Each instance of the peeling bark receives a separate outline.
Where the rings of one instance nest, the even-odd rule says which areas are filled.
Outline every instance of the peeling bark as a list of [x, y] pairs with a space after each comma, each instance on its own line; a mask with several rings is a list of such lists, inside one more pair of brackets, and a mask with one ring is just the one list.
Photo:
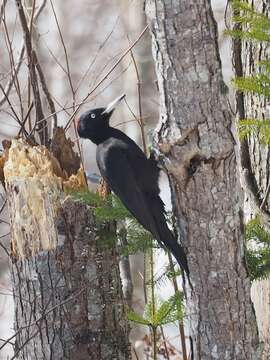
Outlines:
[[99, 235], [98, 228], [91, 209], [83, 203], [64, 196], [61, 187], [61, 180], [54, 171], [57, 160], [52, 164], [52, 155], [43, 147], [31, 147], [19, 141], [13, 141], [4, 169], [11, 223], [12, 245], [12, 275], [15, 306], [15, 329], [16, 333], [15, 356], [20, 359], [28, 360], [41, 359], [112, 360], [125, 360], [130, 358], [128, 338], [129, 329], [125, 317], [117, 255], [113, 247], [106, 246]]
[[64, 129], [60, 127], [55, 127], [53, 133], [52, 140], [50, 146], [52, 153], [56, 159], [58, 159], [62, 169], [67, 173], [67, 176], [71, 176], [72, 174], [76, 174], [80, 167], [80, 162], [81, 164], [80, 158], [77, 153], [73, 151], [74, 144], [71, 140], [66, 138]]
[[226, 86], [223, 81], [217, 41], [217, 31], [209, 0], [188, 0], [160, 1], [146, 0], [146, 10], [152, 34], [153, 50], [160, 92], [161, 116], [156, 139], [156, 149], [169, 175], [172, 191], [172, 197], [180, 238], [187, 251], [191, 287], [187, 285], [187, 317], [190, 325], [191, 347], [193, 351], [193, 358], [202, 360], [219, 359], [237, 360], [260, 359], [258, 336], [255, 317], [250, 297], [250, 285], [245, 266], [239, 193], [240, 189], [234, 150], [235, 143], [230, 129], [232, 118], [226, 99]]

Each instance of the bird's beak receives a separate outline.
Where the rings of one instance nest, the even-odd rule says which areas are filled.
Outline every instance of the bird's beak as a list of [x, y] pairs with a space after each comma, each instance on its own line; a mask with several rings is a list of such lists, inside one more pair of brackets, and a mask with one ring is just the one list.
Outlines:
[[114, 110], [117, 105], [124, 99], [126, 95], [124, 94], [122, 94], [122, 95], [116, 98], [116, 99], [109, 103], [105, 110], [102, 112], [102, 116], [104, 114], [107, 114]]

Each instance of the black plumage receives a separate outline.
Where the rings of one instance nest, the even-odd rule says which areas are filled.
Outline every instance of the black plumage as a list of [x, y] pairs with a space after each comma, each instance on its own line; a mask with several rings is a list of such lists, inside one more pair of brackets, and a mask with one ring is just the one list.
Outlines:
[[106, 179], [110, 187], [127, 208], [144, 228], [151, 232], [158, 242], [166, 246], [172, 253], [183, 270], [188, 274], [188, 268], [185, 253], [182, 246], [178, 244], [174, 236], [167, 226], [165, 215], [164, 205], [159, 195], [160, 190], [158, 185], [159, 171], [155, 160], [146, 157], [142, 150], [138, 147], [136, 143], [121, 131], [117, 129], [110, 127], [109, 122], [115, 106], [124, 96], [121, 96], [114, 101], [105, 108], [98, 108], [88, 111], [80, 116], [78, 123], [78, 133], [80, 137], [89, 139], [97, 145], [96, 158], [98, 166], [102, 176]]

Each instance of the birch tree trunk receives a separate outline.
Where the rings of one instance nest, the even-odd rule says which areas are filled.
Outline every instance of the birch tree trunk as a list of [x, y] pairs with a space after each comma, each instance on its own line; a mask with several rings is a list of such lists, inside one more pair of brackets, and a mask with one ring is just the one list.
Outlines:
[[244, 257], [242, 223], [239, 196], [239, 184], [234, 147], [235, 143], [231, 131], [232, 116], [229, 111], [226, 99], [226, 87], [223, 81], [217, 41], [217, 31], [210, 4], [208, 0], [185, 0], [161, 1], [146, 0], [146, 10], [152, 34], [153, 54], [156, 65], [160, 95], [161, 113], [155, 146], [161, 160], [169, 175], [171, 186], [174, 211], [181, 241], [186, 248], [190, 273], [190, 283], [187, 287], [187, 316], [190, 326], [191, 347], [194, 359], [206, 360], [215, 359], [259, 359], [258, 336], [255, 317], [250, 297], [250, 283], [247, 275]]
[[57, 175], [61, 170], [58, 161], [43, 147], [32, 147], [20, 141], [13, 141], [4, 170], [10, 214], [12, 242], [12, 275], [15, 305], [15, 322], [16, 340], [14, 357], [26, 360], [42, 359], [97, 360], [125, 360], [130, 358], [128, 338], [128, 327], [125, 318], [118, 264], [115, 249], [104, 245], [99, 236], [95, 219], [90, 208], [83, 203], [64, 196], [60, 179]]

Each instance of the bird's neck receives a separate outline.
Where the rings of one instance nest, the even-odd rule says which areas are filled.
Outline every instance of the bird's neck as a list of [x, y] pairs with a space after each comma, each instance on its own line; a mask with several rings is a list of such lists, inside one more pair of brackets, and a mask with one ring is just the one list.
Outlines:
[[100, 128], [96, 131], [94, 135], [91, 136], [90, 140], [97, 145], [101, 144], [102, 143], [111, 137], [112, 137], [115, 131], [114, 131], [115, 129], [108, 126]]

